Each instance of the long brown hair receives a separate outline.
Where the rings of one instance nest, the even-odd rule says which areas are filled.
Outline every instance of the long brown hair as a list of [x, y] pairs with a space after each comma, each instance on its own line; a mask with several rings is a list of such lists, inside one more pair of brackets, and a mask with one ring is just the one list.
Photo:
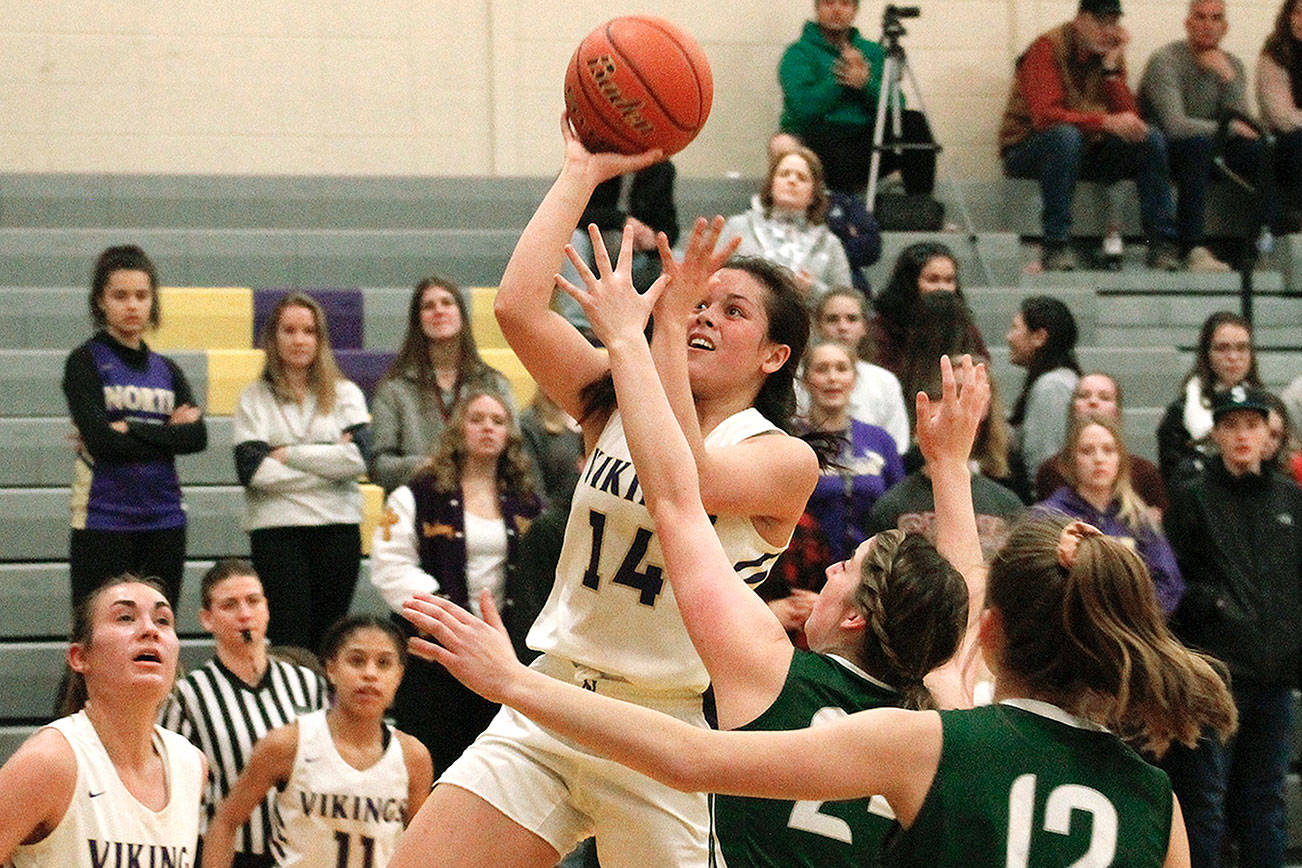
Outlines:
[[1225, 739], [1236, 728], [1237, 716], [1222, 664], [1184, 647], [1169, 630], [1157, 602], [1152, 578], [1138, 556], [1121, 541], [1101, 534], [1082, 537], [1070, 567], [1059, 565], [1059, 542], [1070, 518], [1052, 515], [1029, 518], [1016, 525], [990, 565], [987, 603], [999, 612], [1004, 640], [999, 666], [1024, 685], [1031, 697], [1049, 701], [1076, 715], [1098, 723], [1160, 755], [1174, 740], [1192, 748], [1208, 727]]
[[316, 300], [303, 293], [293, 292], [285, 295], [275, 305], [262, 330], [261, 344], [265, 357], [262, 379], [269, 384], [273, 392], [280, 400], [294, 403], [297, 399], [286, 378], [283, 361], [279, 353], [277, 334], [280, 320], [285, 310], [292, 307], [304, 308], [311, 312], [316, 330], [317, 343], [316, 356], [308, 371], [308, 386], [316, 398], [318, 413], [328, 413], [332, 410], [336, 396], [336, 382], [344, 377], [338, 367], [331, 349], [325, 312]]
[[1299, 62], [1302, 58], [1302, 47], [1293, 35], [1291, 25], [1291, 16], [1299, 0], [1284, 0], [1276, 16], [1272, 30], [1264, 42], [1262, 53], [1279, 65], [1288, 73], [1295, 95], [1299, 92], [1298, 87], [1302, 74]]
[[1234, 325], [1247, 331], [1251, 348], [1251, 359], [1248, 371], [1243, 381], [1259, 389], [1263, 388], [1258, 371], [1254, 330], [1250, 322], [1238, 314], [1228, 311], [1218, 311], [1208, 316], [1200, 330], [1193, 366], [1181, 385], [1185, 385], [1196, 377], [1205, 400], [1210, 401], [1216, 382], [1216, 376], [1211, 365], [1210, 354], [1216, 331], [1223, 325]]
[[[95, 615], [98, 602], [108, 590], [126, 584], [140, 584], [151, 588], [167, 599], [167, 593], [160, 581], [154, 578], [143, 578], [132, 573], [124, 573], [106, 580], [83, 598], [74, 609], [69, 644], [79, 644], [88, 649], [92, 642], [95, 624]], [[56, 704], [58, 715], [63, 716], [75, 714], [84, 707], [88, 699], [88, 692], [84, 676], [65, 663], [65, 670]]]
[[1111, 494], [1118, 505], [1118, 518], [1134, 533], [1158, 530], [1151, 512], [1135, 491], [1131, 479], [1131, 460], [1119, 424], [1111, 418], [1092, 414], [1078, 416], [1073, 414], [1070, 419], [1062, 453], [1061, 467], [1064, 479], [1073, 490], [1079, 491], [1081, 482], [1076, 465], [1076, 449], [1085, 430], [1096, 425], [1108, 432], [1113, 439], [1119, 459], [1117, 476], [1113, 482]]
[[525, 453], [518, 425], [504, 396], [498, 391], [481, 386], [470, 389], [464, 398], [456, 404], [448, 424], [443, 427], [434, 445], [428, 462], [416, 475], [431, 477], [435, 489], [444, 493], [459, 493], [466, 457], [465, 425], [468, 406], [480, 397], [490, 397], [501, 405], [507, 417], [507, 441], [497, 463], [497, 485], [500, 492], [523, 498], [532, 497], [537, 490], [530, 461]]
[[429, 353], [430, 342], [421, 325], [421, 311], [425, 293], [432, 288], [442, 289], [452, 297], [459, 313], [462, 325], [458, 336], [457, 383], [454, 387], [455, 394], [461, 385], [489, 377], [490, 368], [480, 356], [471, 326], [470, 311], [460, 288], [453, 281], [438, 275], [430, 275], [418, 282], [408, 303], [406, 332], [396, 358], [384, 375], [383, 380], [404, 376], [412, 376], [418, 385], [422, 402], [429, 401], [437, 389], [436, 372]]
[[954, 656], [963, 637], [968, 615], [968, 590], [962, 576], [923, 535], [893, 529], [876, 534], [864, 562], [853, 602], [867, 622], [862, 645], [856, 652], [863, 669], [902, 693], [904, 708], [935, 708], [934, 699], [923, 684], [923, 676]]

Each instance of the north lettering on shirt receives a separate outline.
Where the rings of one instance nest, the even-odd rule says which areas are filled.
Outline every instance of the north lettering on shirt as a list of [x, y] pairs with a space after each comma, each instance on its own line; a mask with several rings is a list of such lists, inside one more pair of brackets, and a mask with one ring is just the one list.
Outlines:
[[599, 447], [595, 449], [581, 482], [594, 489], [605, 492], [640, 505], [646, 505], [641, 493], [639, 480], [633, 471], [631, 462], [622, 460], [603, 452]]
[[300, 805], [304, 815], [333, 819], [347, 819], [365, 822], [403, 822], [406, 813], [407, 799], [380, 797], [376, 798], [353, 795], [299, 791]]
[[90, 838], [87, 842], [93, 868], [193, 868], [193, 855], [188, 846], [172, 846], [114, 841], [106, 841]]
[[172, 389], [143, 387], [132, 385], [105, 385], [103, 389], [106, 410], [110, 412], [119, 411], [132, 411], [162, 415], [170, 415], [175, 408], [175, 396]]

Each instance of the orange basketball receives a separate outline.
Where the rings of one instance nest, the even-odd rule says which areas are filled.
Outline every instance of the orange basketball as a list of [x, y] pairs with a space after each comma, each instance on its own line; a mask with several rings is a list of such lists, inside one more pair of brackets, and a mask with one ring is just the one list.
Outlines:
[[712, 103], [713, 85], [709, 63], [695, 39], [666, 20], [649, 16], [626, 16], [613, 19], [594, 29], [579, 45], [569, 63], [565, 79], [565, 99], [570, 120], [583, 143], [591, 150], [635, 153], [659, 147], [668, 156], [681, 150], [694, 138], [706, 122]]

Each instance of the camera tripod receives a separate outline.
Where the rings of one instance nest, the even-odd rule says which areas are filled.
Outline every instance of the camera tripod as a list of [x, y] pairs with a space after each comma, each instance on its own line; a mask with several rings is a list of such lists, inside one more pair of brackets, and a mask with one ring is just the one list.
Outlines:
[[[889, 4], [884, 11], [881, 41], [885, 56], [872, 137], [871, 158], [865, 205], [870, 212], [874, 211], [883, 153], [887, 151], [900, 155], [907, 150], [935, 152], [939, 156], [944, 148], [935, 141], [914, 143], [901, 141], [904, 108], [903, 83], [906, 78], [918, 104], [918, 109], [931, 129], [930, 119], [921, 90], [900, 40], [907, 33], [901, 19], [919, 17], [922, 11], [917, 7], [899, 7]], [[993, 283], [993, 274], [986, 261], [964, 197], [956, 180], [946, 172], [944, 176], [949, 185], [951, 194], [983, 278], [987, 284]], [[885, 142], [888, 117], [891, 124], [892, 142]]]

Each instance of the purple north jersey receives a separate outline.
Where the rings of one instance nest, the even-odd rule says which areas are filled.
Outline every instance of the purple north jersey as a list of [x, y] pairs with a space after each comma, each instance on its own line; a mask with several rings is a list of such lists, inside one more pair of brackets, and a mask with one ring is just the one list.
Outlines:
[[[85, 449], [80, 454], [72, 492], [73, 526], [92, 530], [135, 531], [158, 530], [184, 526], [186, 521], [174, 458], [170, 454], [136, 460], [116, 460], [104, 457], [94, 458]], [[165, 425], [177, 404], [177, 386], [172, 365], [161, 355], [149, 351], [143, 368], [133, 367], [103, 341], [93, 339], [86, 344], [102, 384], [104, 413], [108, 422], [124, 421], [130, 424]]]

